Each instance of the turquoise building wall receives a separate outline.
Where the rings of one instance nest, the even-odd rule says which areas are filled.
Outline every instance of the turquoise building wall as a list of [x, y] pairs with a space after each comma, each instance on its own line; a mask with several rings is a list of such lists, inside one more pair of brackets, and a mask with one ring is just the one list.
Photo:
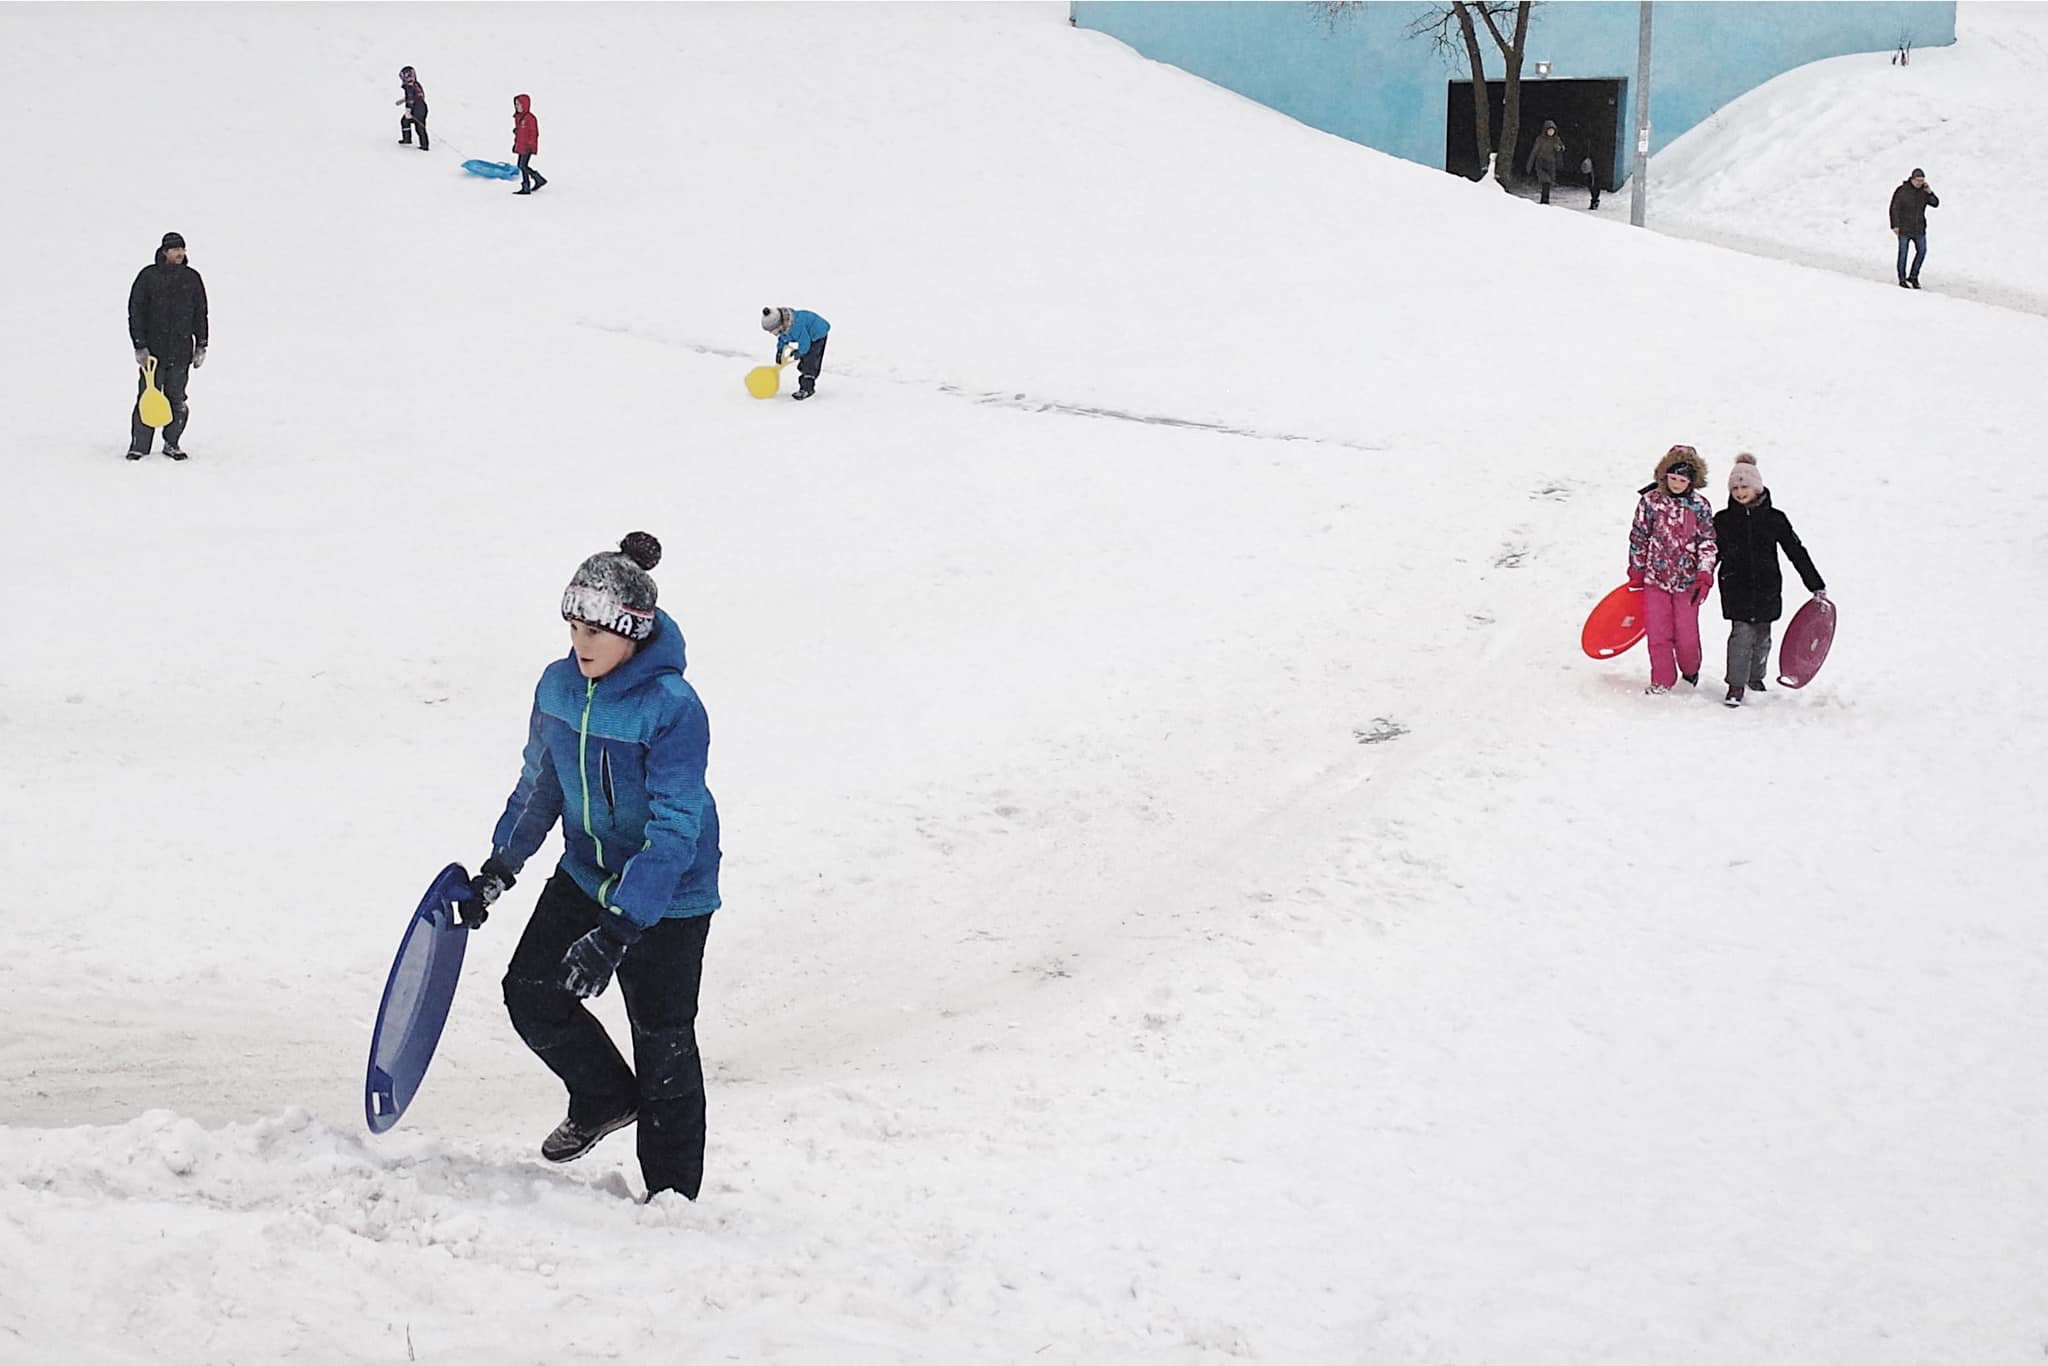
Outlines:
[[[1367, 3], [1330, 22], [1313, 5], [1286, 0], [1072, 0], [1073, 23], [1117, 38], [1147, 57], [1174, 65], [1321, 129], [1424, 165], [1444, 166], [1449, 82], [1470, 79], [1462, 46], [1448, 62], [1427, 39], [1408, 36], [1410, 23], [1433, 6], [1410, 3]], [[1909, 39], [1916, 48], [1954, 43], [1956, 4], [1843, 0], [1658, 0], [1653, 9], [1651, 145], [1653, 153], [1735, 98], [1783, 72], [1820, 59], [1860, 52], [1883, 53]], [[1551, 79], [1621, 79], [1626, 87], [1618, 175], [1632, 165], [1638, 6], [1625, 0], [1555, 0], [1533, 10], [1523, 79], [1534, 84], [1534, 62], [1551, 61]], [[1503, 79], [1499, 53], [1482, 29], [1487, 79]]]

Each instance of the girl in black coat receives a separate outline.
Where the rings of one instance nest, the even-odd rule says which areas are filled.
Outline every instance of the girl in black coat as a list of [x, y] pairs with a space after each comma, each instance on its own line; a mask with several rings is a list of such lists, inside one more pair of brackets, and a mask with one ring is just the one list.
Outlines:
[[1771, 643], [1772, 625], [1782, 614], [1782, 580], [1777, 551], [1781, 546], [1798, 571], [1806, 588], [1818, 597], [1824, 595], [1825, 585], [1787, 516], [1773, 505], [1753, 455], [1739, 454], [1728, 478], [1730, 503], [1714, 517], [1719, 553], [1718, 577], [1723, 615], [1731, 624], [1727, 661], [1725, 706], [1741, 706], [1746, 689], [1762, 692]]

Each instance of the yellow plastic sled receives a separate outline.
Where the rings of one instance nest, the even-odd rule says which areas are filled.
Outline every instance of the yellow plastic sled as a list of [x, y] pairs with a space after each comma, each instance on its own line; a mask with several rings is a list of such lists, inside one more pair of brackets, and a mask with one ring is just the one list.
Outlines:
[[779, 375], [788, 362], [777, 365], [756, 367], [748, 372], [744, 380], [747, 390], [755, 399], [767, 399], [775, 396], [779, 389]]
[[138, 401], [139, 416], [144, 425], [153, 429], [163, 429], [171, 423], [173, 414], [170, 402], [163, 392], [157, 388], [155, 378], [157, 366], [156, 358], [152, 356], [146, 359], [143, 368], [145, 387]]

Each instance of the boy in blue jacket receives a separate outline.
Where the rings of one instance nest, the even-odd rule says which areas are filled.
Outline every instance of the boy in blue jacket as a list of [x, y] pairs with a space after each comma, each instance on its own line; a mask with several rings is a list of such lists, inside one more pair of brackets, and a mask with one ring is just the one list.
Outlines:
[[[656, 607], [659, 542], [635, 531], [614, 551], [586, 558], [565, 591], [560, 612], [570, 625], [571, 653], [548, 666], [537, 687], [521, 775], [493, 835], [492, 852], [472, 879], [463, 923], [477, 926], [559, 821], [564, 853], [535, 908], [502, 982], [514, 1029], [568, 1089], [568, 1115], [541, 1145], [550, 1162], [573, 1161], [610, 1133], [638, 1121], [638, 1155], [650, 1198], [665, 1189], [696, 1199], [702, 1182], [706, 1099], [694, 1030], [707, 928], [718, 905], [719, 831], [715, 802], [705, 785], [709, 721], [685, 673], [685, 644], [675, 621]], [[634, 1038], [631, 1069], [582, 1000], [601, 994], [617, 974]]]
[[811, 311], [784, 307], [763, 307], [761, 327], [776, 336], [776, 364], [784, 364], [793, 359], [798, 362], [799, 385], [792, 397], [800, 401], [813, 396], [817, 379], [821, 369], [830, 327], [825, 319]]

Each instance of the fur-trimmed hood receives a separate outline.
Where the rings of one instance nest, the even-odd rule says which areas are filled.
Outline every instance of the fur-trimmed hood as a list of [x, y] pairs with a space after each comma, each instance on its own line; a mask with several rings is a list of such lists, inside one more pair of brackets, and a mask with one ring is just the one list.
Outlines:
[[1662, 488], [1667, 471], [1681, 462], [1690, 464], [1694, 471], [1692, 491], [1702, 491], [1709, 481], [1710, 472], [1705, 460], [1690, 445], [1673, 445], [1657, 463], [1654, 470], [1652, 483], [1654, 487]]

